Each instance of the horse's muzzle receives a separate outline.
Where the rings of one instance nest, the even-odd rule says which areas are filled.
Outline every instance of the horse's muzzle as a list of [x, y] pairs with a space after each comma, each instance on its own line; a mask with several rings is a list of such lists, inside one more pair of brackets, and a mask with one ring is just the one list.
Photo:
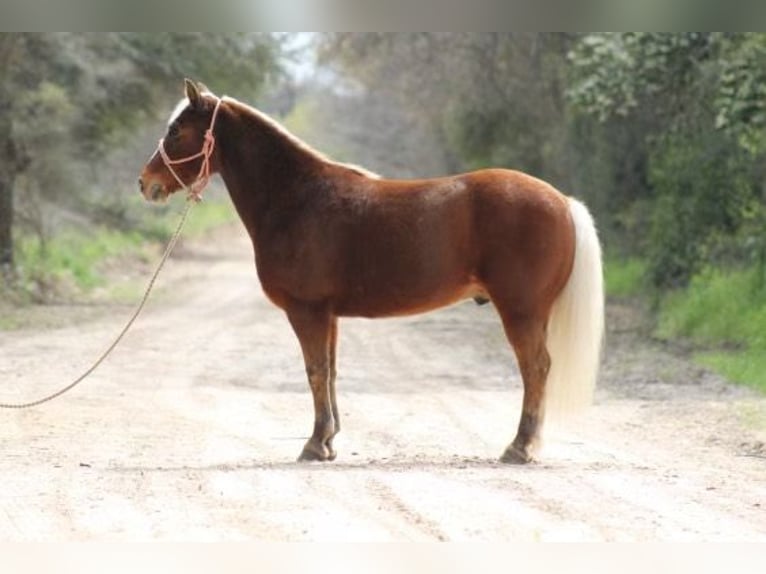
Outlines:
[[147, 201], [161, 201], [167, 199], [168, 194], [162, 184], [156, 182], [151, 184], [147, 191], [147, 185], [141, 177], [138, 179], [139, 191]]

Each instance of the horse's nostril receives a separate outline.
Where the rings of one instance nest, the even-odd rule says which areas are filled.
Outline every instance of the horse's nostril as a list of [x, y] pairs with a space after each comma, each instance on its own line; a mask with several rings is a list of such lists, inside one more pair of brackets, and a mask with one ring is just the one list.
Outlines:
[[143, 181], [141, 177], [138, 178], [139, 192], [142, 193], [144, 189], [144, 186]]

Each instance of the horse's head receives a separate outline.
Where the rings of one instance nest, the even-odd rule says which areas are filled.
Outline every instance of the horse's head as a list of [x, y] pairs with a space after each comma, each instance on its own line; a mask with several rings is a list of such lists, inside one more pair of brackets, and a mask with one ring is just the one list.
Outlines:
[[166, 134], [160, 141], [157, 149], [144, 167], [139, 178], [139, 190], [148, 201], [165, 201], [173, 193], [183, 188], [189, 188], [193, 196], [198, 196], [215, 167], [213, 129], [221, 100], [210, 92], [202, 85], [187, 79], [185, 83], [185, 98], [180, 101], [169, 120]]

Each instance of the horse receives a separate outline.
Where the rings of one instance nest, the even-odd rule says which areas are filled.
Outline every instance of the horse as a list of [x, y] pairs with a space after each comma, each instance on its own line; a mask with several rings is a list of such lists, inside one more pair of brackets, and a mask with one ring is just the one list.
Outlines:
[[284, 312], [300, 344], [314, 407], [314, 430], [301, 451], [298, 461], [333, 461], [337, 454], [332, 442], [341, 428], [336, 393], [336, 351], [339, 317], [381, 318], [423, 313], [470, 298], [493, 303], [515, 355], [523, 383], [523, 399], [517, 433], [500, 458], [503, 463], [528, 463], [536, 457], [546, 413], [572, 411], [590, 403], [597, 376], [603, 331], [604, 302], [600, 243], [593, 220], [584, 204], [531, 175], [507, 169], [487, 169], [432, 179], [388, 180], [357, 166], [334, 161], [297, 138], [269, 116], [233, 98], [216, 96], [203, 85], [186, 79], [184, 96], [170, 117], [166, 132], [140, 174], [139, 190], [147, 201], [166, 201], [173, 193], [186, 188], [196, 200], [212, 174], [219, 174], [252, 242], [257, 276], [267, 298]]

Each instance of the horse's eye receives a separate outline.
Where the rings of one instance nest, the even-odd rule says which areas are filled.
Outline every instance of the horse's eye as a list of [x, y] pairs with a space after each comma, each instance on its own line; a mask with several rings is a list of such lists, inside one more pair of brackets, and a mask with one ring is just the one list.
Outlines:
[[179, 130], [178, 125], [174, 123], [174, 124], [170, 125], [168, 129], [168, 137], [170, 138], [174, 138], [178, 136], [179, 134]]

